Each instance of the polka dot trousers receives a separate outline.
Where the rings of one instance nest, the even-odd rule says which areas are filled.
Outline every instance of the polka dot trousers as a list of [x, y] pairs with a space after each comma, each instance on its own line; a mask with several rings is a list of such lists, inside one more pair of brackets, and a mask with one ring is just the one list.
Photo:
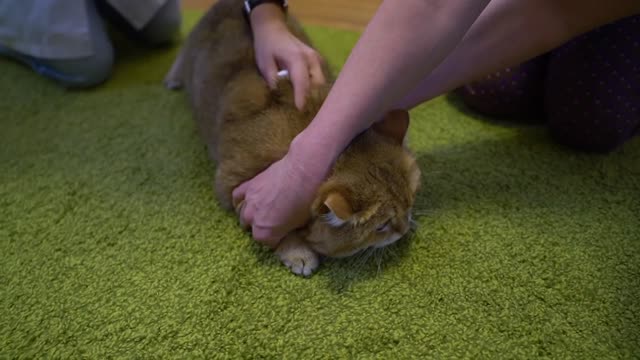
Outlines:
[[476, 111], [493, 116], [529, 116], [540, 119], [545, 119], [553, 138], [562, 143], [586, 151], [606, 152], [615, 149], [640, 131], [640, 15], [635, 15], [607, 25], [575, 38], [557, 49], [515, 67], [508, 68], [490, 75], [456, 90], [466, 104]]

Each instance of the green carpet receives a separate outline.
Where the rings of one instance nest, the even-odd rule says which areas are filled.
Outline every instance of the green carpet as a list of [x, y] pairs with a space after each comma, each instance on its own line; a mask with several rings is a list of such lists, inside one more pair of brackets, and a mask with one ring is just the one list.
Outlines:
[[[346, 261], [329, 261], [311, 280], [293, 276], [267, 251], [254, 244], [229, 215], [216, 206], [211, 188], [213, 169], [198, 138], [183, 94], [165, 91], [159, 84], [177, 49], [122, 54], [110, 82], [92, 91], [66, 91], [12, 62], [0, 59], [0, 358], [212, 358], [216, 356], [251, 358], [577, 358], [639, 358], [640, 346], [640, 138], [607, 156], [577, 153], [551, 143], [544, 128], [497, 125], [468, 112], [453, 99], [441, 97], [413, 111], [410, 139], [424, 173], [424, 185], [415, 210], [419, 225], [415, 233], [385, 253]], [[335, 69], [341, 66], [357, 34], [309, 26], [310, 34]], [[185, 29], [193, 25], [197, 14], [189, 14]]]

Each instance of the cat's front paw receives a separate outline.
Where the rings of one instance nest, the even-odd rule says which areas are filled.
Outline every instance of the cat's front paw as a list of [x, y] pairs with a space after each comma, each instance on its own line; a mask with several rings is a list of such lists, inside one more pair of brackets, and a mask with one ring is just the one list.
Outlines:
[[312, 250], [304, 244], [283, 244], [278, 248], [276, 252], [283, 264], [289, 268], [295, 274], [306, 277], [310, 276], [318, 267], [320, 263], [318, 255]]

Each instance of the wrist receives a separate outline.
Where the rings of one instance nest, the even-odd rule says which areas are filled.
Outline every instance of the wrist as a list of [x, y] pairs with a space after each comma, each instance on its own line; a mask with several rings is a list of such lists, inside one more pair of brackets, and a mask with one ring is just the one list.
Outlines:
[[266, 31], [279, 30], [283, 28], [286, 29], [285, 14], [281, 7], [273, 3], [265, 3], [253, 9], [249, 15], [249, 20], [254, 36], [262, 33]]
[[301, 169], [312, 178], [324, 179], [330, 171], [340, 152], [336, 150], [336, 145], [326, 137], [318, 137], [306, 130], [295, 137], [291, 143], [287, 155], [296, 166]]

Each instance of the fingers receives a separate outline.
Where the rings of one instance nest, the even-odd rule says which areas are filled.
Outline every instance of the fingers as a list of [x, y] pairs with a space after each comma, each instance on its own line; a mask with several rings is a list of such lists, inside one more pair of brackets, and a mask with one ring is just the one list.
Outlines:
[[306, 97], [309, 92], [311, 85], [315, 86], [324, 84], [326, 81], [322, 68], [323, 64], [323, 60], [319, 54], [311, 48], [303, 50], [291, 61], [286, 64], [289, 68], [290, 77], [294, 88], [294, 96], [296, 107], [301, 111], [304, 107]]
[[309, 65], [309, 72], [311, 80], [311, 84], [315, 86], [321, 85], [326, 82], [322, 68], [324, 61], [319, 54], [313, 51], [308, 55]]
[[266, 81], [271, 89], [275, 89], [277, 82], [277, 75], [278, 69], [275, 60], [271, 57], [267, 58], [269, 59], [259, 62], [262, 64], [259, 67], [263, 77]]
[[280, 234], [276, 232], [270, 228], [265, 228], [258, 226], [254, 225], [252, 228], [252, 237], [257, 241], [271, 248], [275, 248], [284, 236], [284, 234]]
[[245, 198], [246, 193], [249, 185], [249, 181], [246, 181], [240, 185], [235, 188], [232, 192], [232, 202], [234, 207], [237, 207]]
[[232, 193], [232, 204], [238, 216], [240, 224], [243, 229], [248, 230], [252, 224], [253, 218], [253, 211], [247, 211], [247, 202], [245, 201], [245, 197], [249, 182], [247, 181], [234, 189]]
[[309, 74], [309, 70], [306, 61], [301, 57], [287, 65], [289, 65], [289, 70], [291, 81], [293, 85], [294, 91], [294, 98], [296, 106], [299, 110], [303, 110], [306, 96], [307, 92], [308, 94], [310, 83]]
[[284, 235], [271, 228], [264, 227], [254, 224], [254, 214], [255, 216], [254, 208], [250, 206], [245, 206], [246, 203], [242, 202], [239, 213], [239, 220], [241, 227], [245, 230], [252, 229], [252, 237], [257, 241], [271, 248], [275, 248]]
[[249, 230], [251, 227], [251, 223], [246, 222], [243, 218], [243, 214], [246, 203], [243, 199], [237, 206], [235, 206], [236, 215], [238, 216], [239, 222], [240, 225], [243, 230]]
[[239, 221], [242, 228], [246, 230], [251, 229], [252, 231], [252, 237], [257, 241], [274, 249], [284, 235], [270, 227], [264, 227], [254, 224], [255, 214], [255, 207], [249, 205], [243, 200], [239, 205]]
[[249, 230], [252, 226], [254, 219], [255, 212], [255, 208], [252, 206], [247, 206], [247, 202], [243, 202], [238, 215], [239, 215], [239, 222], [241, 227], [245, 230]]
[[246, 206], [246, 202], [242, 201], [239, 206], [239, 220], [241, 227], [245, 230], [252, 229], [252, 237], [257, 241], [271, 248], [275, 248], [284, 235], [271, 228], [264, 227], [254, 224], [254, 218], [255, 212], [253, 206]]
[[245, 230], [252, 229], [252, 235], [255, 240], [272, 248], [276, 247], [280, 240], [285, 235], [278, 233], [271, 228], [261, 227], [254, 224], [255, 212], [256, 208], [246, 201], [245, 200], [246, 193], [249, 185], [249, 180], [233, 190], [232, 195], [232, 202], [238, 216], [241, 227]]

